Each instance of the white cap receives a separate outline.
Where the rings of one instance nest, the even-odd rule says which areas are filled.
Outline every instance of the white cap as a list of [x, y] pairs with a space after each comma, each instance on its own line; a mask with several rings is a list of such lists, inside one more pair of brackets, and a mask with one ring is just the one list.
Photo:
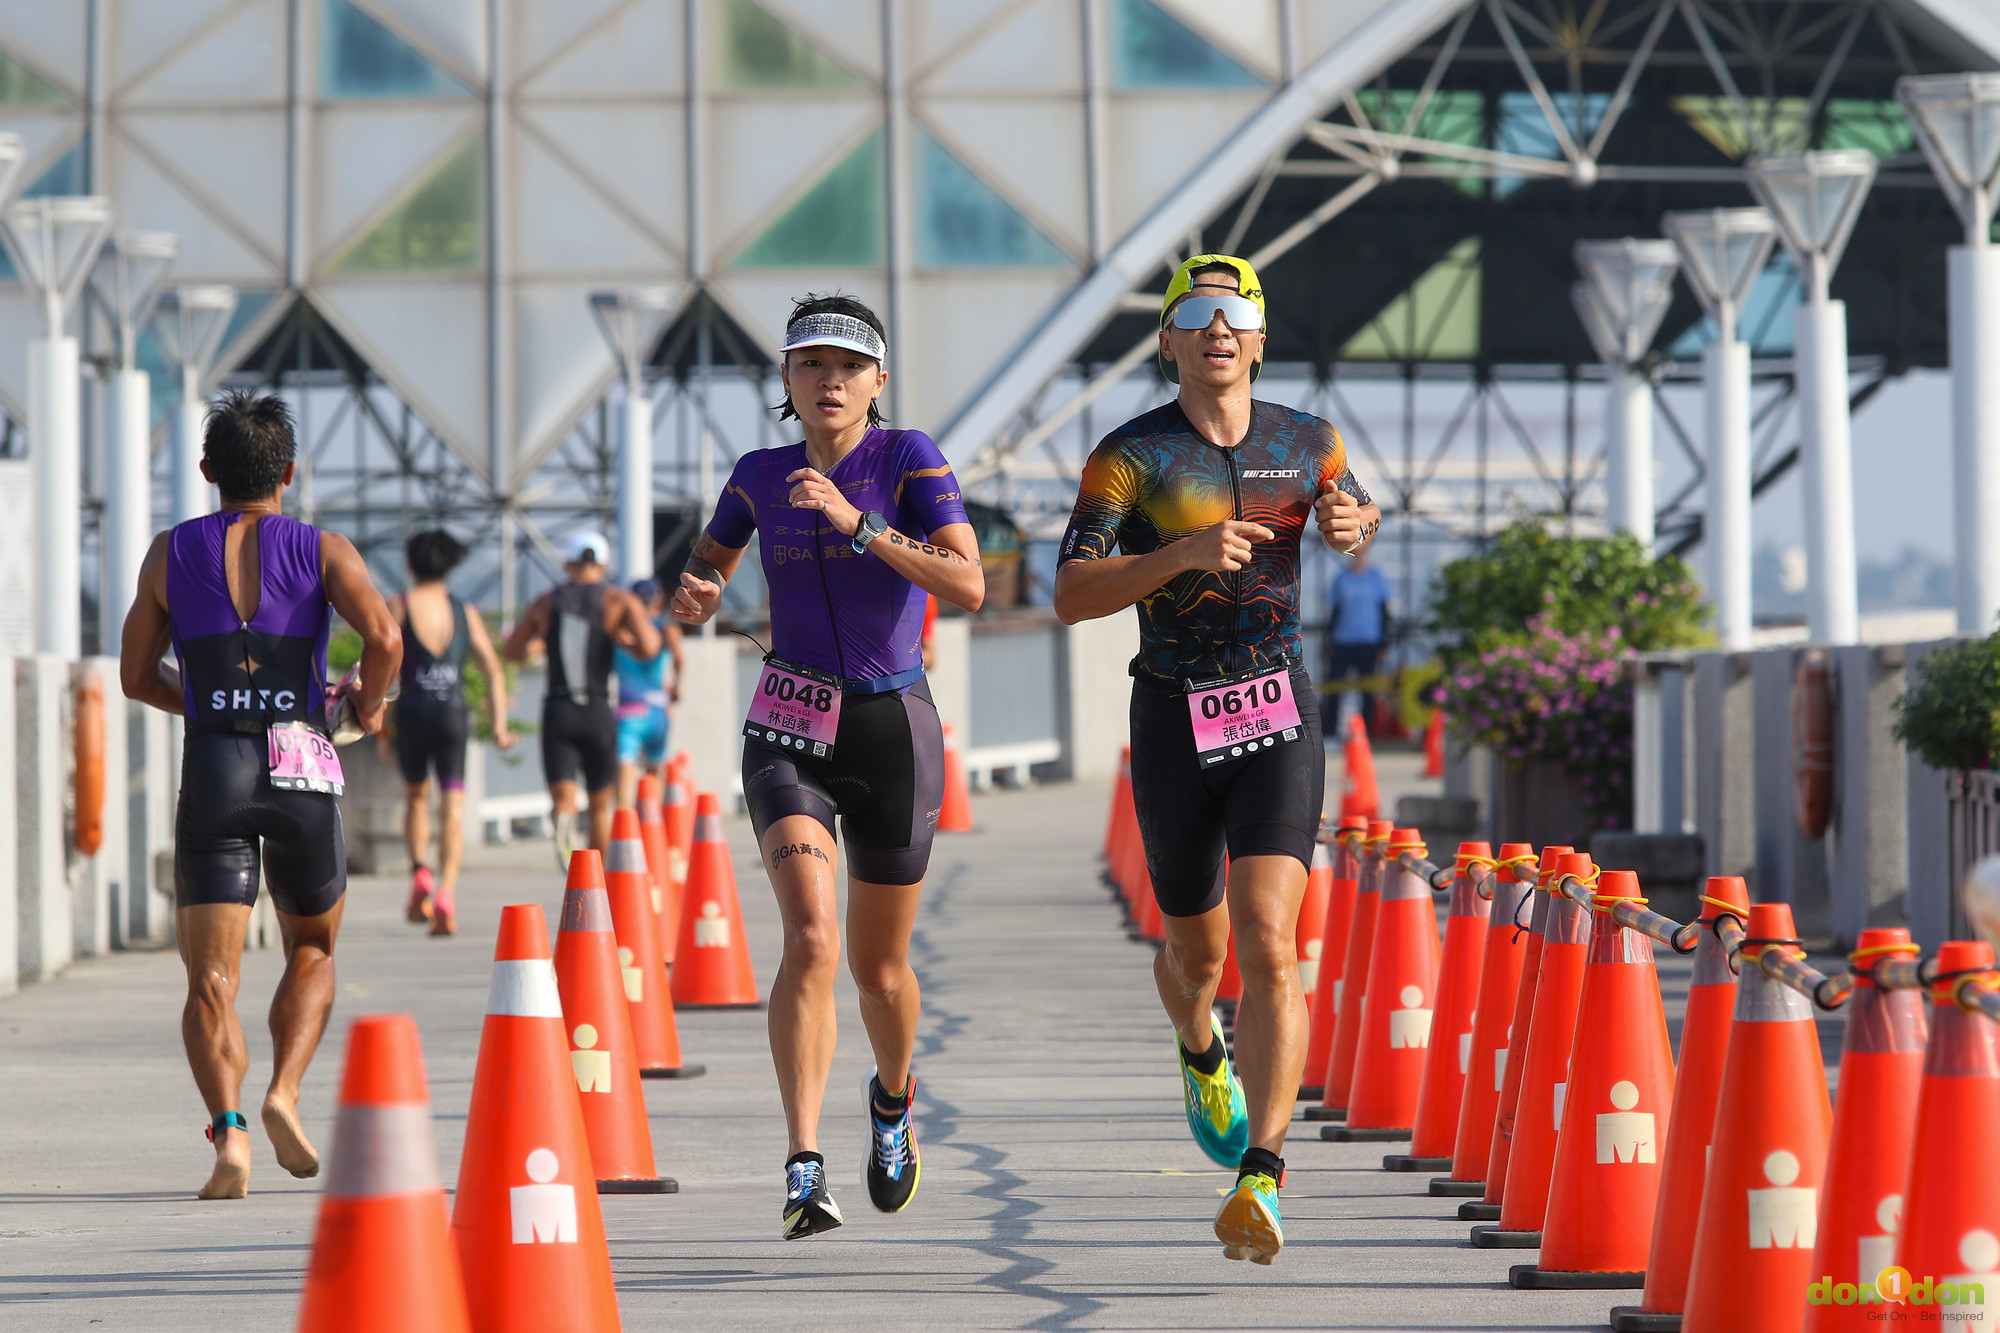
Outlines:
[[611, 543], [602, 533], [591, 530], [584, 530], [570, 535], [566, 545], [566, 563], [589, 563], [607, 564], [611, 553]]
[[831, 346], [856, 351], [882, 362], [886, 361], [886, 346], [881, 336], [863, 320], [847, 315], [832, 313], [817, 313], [794, 320], [787, 328], [783, 344], [780, 349], [781, 355], [797, 348], [811, 346]]

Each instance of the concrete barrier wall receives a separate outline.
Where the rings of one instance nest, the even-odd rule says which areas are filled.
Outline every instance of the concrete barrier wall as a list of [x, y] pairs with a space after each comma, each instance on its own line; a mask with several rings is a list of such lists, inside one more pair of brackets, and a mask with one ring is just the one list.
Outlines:
[[694, 780], [699, 789], [723, 794], [725, 814], [734, 809], [732, 795], [740, 781], [740, 736], [744, 710], [738, 694], [737, 665], [739, 638], [733, 634], [717, 634], [712, 626], [703, 635], [690, 633], [683, 639], [684, 657], [681, 679], [681, 700], [675, 716], [673, 743], [676, 749], [686, 749], [691, 757]]
[[1129, 665], [1140, 644], [1136, 608], [1129, 608], [1113, 616], [1083, 622], [1060, 631], [1058, 642], [1058, 728], [1063, 746], [1058, 775], [1071, 780], [1105, 780], [1115, 775], [1120, 749], [1129, 741], [1130, 678]]
[[[0, 996], [14, 994], [19, 988], [20, 920], [19, 878], [20, 874], [18, 820], [0, 813]], [[0, 687], [0, 757], [20, 754], [17, 745], [17, 690]], [[0, 762], [0, 812], [17, 811], [17, 762]], [[0, 682], [11, 684], [14, 677], [14, 659], [0, 656]]]
[[68, 776], [65, 733], [68, 719], [69, 664], [52, 655], [15, 658], [17, 861], [18, 868], [19, 976], [23, 983], [45, 980], [57, 974], [73, 957], [74, 940], [64, 812]]

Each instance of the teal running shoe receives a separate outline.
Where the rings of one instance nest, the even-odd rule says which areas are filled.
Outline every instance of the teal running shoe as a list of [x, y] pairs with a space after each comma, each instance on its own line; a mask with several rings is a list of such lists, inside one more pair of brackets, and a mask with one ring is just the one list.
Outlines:
[[[1248, 1146], [1248, 1118], [1244, 1094], [1226, 1054], [1214, 1074], [1207, 1076], [1189, 1065], [1176, 1035], [1175, 1046], [1183, 1078], [1185, 1110], [1192, 1135], [1199, 1146], [1217, 1164], [1231, 1168], [1237, 1166]], [[1216, 1049], [1226, 1050], [1221, 1023], [1211, 1012], [1211, 1028]]]
[[1256, 1264], [1268, 1266], [1283, 1247], [1278, 1180], [1260, 1170], [1241, 1175], [1235, 1188], [1224, 1199], [1214, 1222], [1215, 1235], [1223, 1243], [1225, 1257], [1234, 1260], [1248, 1259]]

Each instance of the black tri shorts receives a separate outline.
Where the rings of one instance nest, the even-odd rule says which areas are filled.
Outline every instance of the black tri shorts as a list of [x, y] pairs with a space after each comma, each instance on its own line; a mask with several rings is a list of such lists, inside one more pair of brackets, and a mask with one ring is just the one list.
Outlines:
[[833, 754], [823, 760], [757, 740], [745, 739], [741, 781], [759, 842], [772, 824], [788, 816], [807, 815], [821, 823], [832, 838], [837, 814], [851, 878], [882, 885], [911, 885], [924, 879], [942, 802], [944, 777], [943, 743], [939, 718], [926, 681], [920, 680], [905, 691], [843, 696]]
[[463, 790], [466, 763], [468, 711], [463, 704], [421, 704], [406, 700], [396, 704], [394, 726], [399, 769], [406, 784], [423, 784], [433, 771], [442, 790]]
[[255, 905], [261, 870], [276, 908], [289, 916], [310, 917], [330, 911], [345, 894], [347, 875], [344, 836], [337, 799], [332, 794], [274, 788], [268, 780], [268, 747], [262, 734], [200, 734], [188, 736], [184, 746], [174, 854], [176, 906], [214, 904]]
[[549, 784], [576, 780], [581, 771], [585, 791], [595, 792], [614, 787], [618, 776], [617, 719], [609, 700], [592, 700], [581, 705], [568, 698], [549, 697], [543, 702], [541, 747], [545, 778]]
[[1300, 739], [1201, 770], [1197, 764], [1192, 723], [1185, 694], [1136, 676], [1130, 707], [1131, 778], [1135, 808], [1155, 895], [1163, 915], [1190, 918], [1219, 906], [1224, 896], [1224, 852], [1232, 859], [1260, 855], [1289, 855], [1310, 867], [1321, 816], [1325, 774], [1319, 711], [1312, 681], [1303, 667], [1291, 672], [1292, 691], [1307, 733]]

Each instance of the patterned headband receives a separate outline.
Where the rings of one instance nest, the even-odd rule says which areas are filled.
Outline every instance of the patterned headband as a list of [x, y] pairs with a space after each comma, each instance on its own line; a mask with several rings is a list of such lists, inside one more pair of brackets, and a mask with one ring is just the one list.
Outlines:
[[880, 361], [886, 361], [886, 346], [881, 336], [866, 322], [856, 317], [834, 313], [816, 313], [796, 319], [787, 328], [781, 354], [804, 346], [836, 346], [863, 353]]

